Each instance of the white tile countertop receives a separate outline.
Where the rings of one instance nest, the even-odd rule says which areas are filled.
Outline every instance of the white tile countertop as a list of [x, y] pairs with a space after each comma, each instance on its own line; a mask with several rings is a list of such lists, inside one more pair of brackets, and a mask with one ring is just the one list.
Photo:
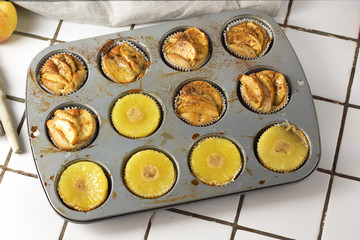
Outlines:
[[25, 114], [25, 94], [26, 78], [29, 65], [34, 56], [43, 49], [54, 44], [142, 27], [141, 25], [116, 28], [112, 28], [74, 23], [46, 18], [18, 7], [18, 25], [14, 34], [6, 41], [0, 44], [0, 76], [5, 82], [4, 90], [7, 95], [7, 102], [19, 132], [23, 150], [23, 154], [13, 154], [6, 137], [0, 137], [0, 239], [89, 239], [208, 239], [307, 239], [359, 239], [360, 231], [358, 217], [360, 213], [360, 163], [357, 150], [359, 146], [360, 124], [360, 1], [291, 1], [283, 1], [279, 15], [274, 19], [280, 24], [299, 58], [310, 86], [318, 118], [321, 140], [321, 158], [317, 169], [306, 179], [296, 183], [274, 188], [242, 194], [237, 194], [188, 204], [178, 205], [172, 208], [134, 214], [88, 224], [77, 224], [65, 221], [51, 208], [39, 180], [30, 147]]

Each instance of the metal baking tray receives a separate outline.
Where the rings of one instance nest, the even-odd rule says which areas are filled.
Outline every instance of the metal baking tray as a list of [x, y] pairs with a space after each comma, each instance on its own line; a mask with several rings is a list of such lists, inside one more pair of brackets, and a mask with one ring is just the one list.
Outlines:
[[[279, 25], [268, 15], [255, 10], [242, 9], [171, 22], [154, 26], [53, 45], [43, 50], [35, 56], [29, 67], [26, 92], [26, 110], [29, 138], [35, 163], [42, 186], [51, 205], [56, 212], [65, 219], [74, 222], [89, 222], [142, 211], [173, 206], [179, 204], [231, 194], [263, 189], [299, 181], [311, 174], [317, 166], [320, 158], [320, 143], [317, 119], [312, 97], [303, 69], [291, 45]], [[124, 162], [133, 151], [146, 147], [154, 148], [165, 152], [173, 158], [177, 171], [177, 178], [174, 187], [164, 196], [154, 199], [143, 199], [132, 194], [123, 183], [122, 173]], [[217, 135], [225, 137], [236, 143], [240, 148], [244, 162], [242, 171], [232, 183], [222, 186], [210, 186], [198, 181], [189, 169], [188, 160], [189, 150], [199, 138], [211, 135]], [[308, 159], [301, 168], [289, 173], [276, 173], [263, 167], [254, 153], [254, 142], [257, 135], [269, 125], [286, 121], [295, 125], [304, 132], [309, 141], [310, 151]], [[56, 187], [59, 175], [65, 166], [80, 159], [94, 161], [104, 168], [109, 178], [109, 196], [101, 206], [89, 212], [78, 212], [66, 206], [58, 195]], [[121, 94], [137, 89], [152, 94], [159, 101], [163, 111], [162, 123], [156, 132], [149, 137], [137, 139], [129, 139], [118, 134], [111, 124], [110, 113], [112, 104]], [[197, 127], [187, 124], [176, 116], [173, 105], [174, 97], [183, 83], [192, 79], [199, 79], [209, 81], [219, 87], [225, 95], [227, 108], [221, 119], [214, 124], [204, 127]], [[257, 114], [246, 108], [239, 99], [239, 86], [238, 75], [264, 69], [273, 69], [283, 73], [286, 77], [291, 89], [290, 99], [286, 107], [280, 111], [272, 114]], [[82, 150], [71, 152], [59, 150], [50, 141], [45, 124], [55, 110], [67, 106], [78, 106], [90, 109], [97, 115], [99, 130], [96, 138], [91, 145]], [[205, 32], [210, 39], [212, 51], [209, 61], [200, 69], [188, 72], [177, 71], [165, 64], [161, 55], [161, 42], [166, 34], [177, 27], [195, 26]], [[133, 42], [149, 54], [151, 65], [144, 77], [137, 81], [127, 84], [117, 84], [107, 79], [103, 74], [99, 65], [101, 49], [113, 40], [122, 38]], [[273, 31], [273, 39], [269, 50], [264, 56], [254, 60], [243, 60], [233, 56], [225, 49], [222, 40], [222, 32], [226, 23], [237, 17], [247, 17], [256, 19], [267, 25]], [[41, 66], [48, 57], [57, 52], [71, 52], [81, 57], [87, 68], [87, 80], [80, 90], [65, 96], [55, 96], [45, 91], [38, 83], [38, 73]]]

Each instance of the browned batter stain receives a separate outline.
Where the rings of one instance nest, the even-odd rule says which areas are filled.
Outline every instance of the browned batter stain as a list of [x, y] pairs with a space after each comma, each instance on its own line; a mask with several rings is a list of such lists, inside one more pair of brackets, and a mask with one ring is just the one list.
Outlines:
[[249, 138], [255, 139], [255, 136], [245, 136]]
[[52, 147], [48, 148], [46, 148], [42, 150], [40, 150], [40, 154], [45, 155], [49, 154], [54, 153], [64, 152], [64, 150], [62, 150]]
[[225, 135], [225, 133], [223, 132], [218, 132], [219, 135]]
[[171, 140], [175, 138], [170, 134], [165, 132], [166, 133], [163, 133], [159, 136], [163, 137], [163, 139], [161, 143], [160, 144], [161, 146], [165, 144], [167, 140]]
[[32, 71], [30, 68], [29, 73], [29, 77], [30, 77], [32, 81], [36, 83], [35, 79], [33, 77]]
[[109, 46], [113, 44], [115, 41], [116, 40], [112, 39], [110, 40], [106, 43], [104, 44], [100, 51], [102, 53], [106, 53], [108, 48], [109, 48]]
[[195, 186], [199, 185], [199, 182], [195, 179], [191, 181], [191, 184]]
[[84, 157], [88, 158], [90, 155], [91, 154], [88, 154], [84, 155]]
[[261, 184], [261, 185], [265, 183], [265, 180], [261, 180], [260, 182], [259, 180], [259, 184]]
[[54, 176], [53, 174], [50, 178], [51, 182], [52, 181], [54, 180]]
[[192, 139], [194, 140], [198, 138], [200, 135], [201, 134], [196, 133], [192, 135]]
[[239, 100], [239, 98], [235, 97], [237, 98], [233, 98], [227, 101], [230, 103], [233, 102], [237, 100]]
[[117, 193], [115, 192], [113, 192], [112, 197], [114, 199], [116, 199], [117, 195]]
[[31, 132], [30, 137], [32, 138], [36, 138], [35, 134], [34, 136], [34, 131], [35, 133], [38, 129], [38, 127], [36, 126], [32, 126], [31, 128]]
[[86, 149], [90, 149], [98, 145], [96, 144], [92, 145], [88, 145], [90, 146], [86, 147]]
[[48, 185], [46, 181], [44, 184], [47, 188]]
[[246, 171], [250, 174], [249, 175], [253, 176], [252, 171], [252, 170], [246, 167]]

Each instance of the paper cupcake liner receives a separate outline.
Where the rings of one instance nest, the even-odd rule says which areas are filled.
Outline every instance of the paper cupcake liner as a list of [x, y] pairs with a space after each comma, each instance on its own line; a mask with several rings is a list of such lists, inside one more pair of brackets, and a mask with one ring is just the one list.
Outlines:
[[[255, 19], [249, 18], [241, 18], [228, 23], [223, 33], [223, 41], [227, 50], [234, 56], [241, 59], [248, 60], [252, 60], [260, 58], [264, 56], [267, 52], [272, 42], [273, 36], [271, 29], [261, 22]], [[254, 22], [261, 26], [264, 30], [265, 29], [268, 35], [269, 39], [269, 41], [266, 47], [261, 52], [258, 56], [253, 58], [244, 56], [232, 50], [228, 44], [226, 38], [228, 32], [231, 27], [244, 23], [247, 22]]]
[[149, 62], [149, 59], [145, 53], [138, 47], [132, 42], [122, 39], [120, 40], [116, 40], [111, 44], [107, 46], [106, 47], [105, 51], [102, 51], [100, 55], [100, 61], [101, 69], [104, 75], [110, 80], [116, 83], [123, 84], [125, 84], [137, 81], [138, 80], [144, 76], [147, 72], [148, 70], [148, 66], [146, 69], [144, 73], [140, 74], [137, 78], [130, 82], [126, 82], [122, 83], [118, 82], [114, 79], [108, 74], [104, 71], [103, 64], [103, 57], [113, 48], [117, 46], [120, 46], [125, 43], [129, 44], [132, 47], [145, 58], [146, 62]]
[[[221, 95], [222, 101], [222, 110], [218, 117], [216, 118], [214, 118], [214, 120], [208, 123], [204, 124], [195, 125], [193, 124], [189, 121], [183, 118], [178, 114], [176, 113], [177, 117], [186, 123], [192, 126], [199, 127], [206, 127], [211, 125], [215, 123], [220, 120], [223, 116], [227, 108], [227, 105], [225, 96], [223, 94], [217, 87], [212, 84], [208, 82], [210, 84], [211, 84], [214, 89]], [[179, 99], [182, 92], [181, 88], [178, 93], [175, 97], [174, 100], [174, 104], [173, 104], [175, 112], [176, 112], [177, 107], [179, 106]], [[186, 83], [189, 84], [190, 82]], [[183, 85], [184, 86], [187, 84]], [[197, 81], [196, 79], [195, 81]], [[201, 81], [200, 79], [199, 81]]]
[[[262, 161], [260, 157], [257, 156], [258, 159], [261, 164], [266, 168], [274, 172], [283, 173], [290, 173], [297, 170], [298, 169], [302, 166], [304, 165], [308, 158], [310, 150], [309, 142], [306, 136], [302, 130], [301, 130], [296, 126], [292, 124], [287, 121], [286, 121], [282, 123], [277, 123], [270, 126], [266, 128], [266, 130], [261, 133], [257, 138], [256, 143], [256, 153], [257, 151], [257, 146], [261, 136], [268, 130], [273, 127], [278, 126], [283, 127], [290, 128], [292, 132], [298, 136], [303, 142], [304, 144], [308, 146], [308, 151], [307, 156], [303, 162], [297, 166], [291, 169], [285, 170], [281, 170], [273, 168]], [[257, 152], [256, 155], [258, 155]]]
[[[188, 159], [188, 164], [191, 171], [198, 180], [207, 185], [212, 186], [224, 186], [229, 184], [235, 181], [235, 180], [239, 175], [244, 167], [244, 160], [238, 145], [229, 139], [225, 137], [221, 136], [206, 136], [208, 137], [203, 137], [203, 138], [199, 140], [191, 147]], [[238, 150], [241, 157], [241, 166], [238, 170], [233, 176], [232, 179], [224, 183], [214, 183], [210, 184], [205, 181], [197, 176], [195, 174], [191, 164], [191, 157], [196, 147], [202, 142], [203, 142], [208, 139], [212, 139], [210, 138], [217, 139], [225, 139], [229, 141], [233, 144], [234, 144], [237, 149]]]
[[[130, 192], [135, 196], [142, 199], [157, 199], [162, 197], [166, 195], [173, 189], [177, 182], [177, 178], [179, 173], [173, 158], [166, 152], [164, 151], [162, 151], [154, 147], [146, 147], [139, 150], [134, 151], [127, 157], [126, 161], [122, 170], [122, 178], [125, 185], [129, 192]], [[149, 150], [156, 151], [156, 152], [164, 154], [171, 162], [174, 169], [175, 176], [175, 180], [170, 188], [165, 192], [158, 196], [154, 196], [142, 195], [136, 192], [131, 190], [128, 185], [127, 181], [125, 178], [125, 170], [127, 165], [129, 161], [135, 154], [147, 150]]]
[[144, 92], [138, 91], [140, 92], [134, 93], [124, 94], [124, 95], [118, 98], [117, 98], [112, 107], [112, 109], [111, 114], [117, 101], [122, 98], [129, 95], [143, 95], [150, 98], [150, 99], [154, 101], [158, 108], [160, 113], [160, 119], [157, 128], [152, 132], [146, 135], [138, 137], [129, 136], [123, 133], [120, 133], [114, 126], [112, 118], [111, 119], [111, 123], [113, 127], [116, 131], [120, 135], [130, 139], [134, 139], [145, 138], [150, 136], [156, 132], [159, 128], [161, 124], [163, 117], [163, 111], [160, 104], [157, 99], [150, 94]]
[[[290, 87], [288, 82], [285, 77], [286, 87], [287, 85], [287, 91], [286, 96], [282, 103], [270, 111], [268, 112], [264, 112], [253, 107], [252, 107], [250, 103], [248, 103], [244, 96], [242, 84], [240, 81], [240, 92], [241, 98], [246, 107], [250, 110], [254, 112], [259, 114], [268, 115], [273, 114], [280, 111], [285, 108], [289, 101], [290, 91]], [[255, 74], [259, 72], [254, 72]]]
[[84, 79], [79, 87], [73, 91], [69, 92], [65, 94], [60, 94], [60, 96], [65, 96], [70, 95], [83, 87], [87, 79], [88, 75], [88, 70], [86, 65], [84, 61], [77, 55], [71, 52], [63, 51], [62, 52], [58, 52], [51, 55], [44, 60], [37, 74], [38, 84], [47, 92], [57, 96], [59, 95], [55, 93], [49, 89], [40, 81], [42, 73], [41, 75], [41, 73], [43, 68], [48, 60], [53, 57], [57, 55], [66, 54], [70, 55], [80, 62], [83, 65], [86, 72]]
[[78, 109], [82, 109], [87, 111], [94, 117], [95, 123], [95, 128], [94, 132], [90, 138], [82, 143], [81, 143], [79, 147], [76, 147], [72, 149], [66, 149], [59, 147], [56, 143], [52, 138], [49, 131], [48, 127], [46, 125], [48, 136], [54, 146], [59, 149], [65, 151], [69, 152], [73, 152], [81, 150], [86, 148], [87, 147], [94, 141], [98, 134], [99, 129], [99, 125], [96, 114], [91, 110], [86, 108], [73, 106], [75, 107], [67, 107], [55, 109], [52, 115], [53, 116], [46, 121], [54, 119], [55, 115], [54, 114], [56, 110], [63, 110]]
[[204, 59], [202, 63], [200, 64], [195, 68], [185, 68], [175, 64], [172, 62], [167, 58], [167, 54], [165, 52], [165, 45], [171, 37], [179, 33], [184, 32], [187, 28], [182, 31], [178, 31], [167, 36], [163, 42], [161, 49], [162, 54], [165, 61], [169, 66], [178, 71], [188, 72], [193, 71], [202, 67], [207, 63], [210, 58], [211, 53], [210, 55], [211, 46], [209, 38], [205, 32], [204, 32], [206, 36], [208, 39], [209, 44], [208, 45], [209, 49], [208, 56]]

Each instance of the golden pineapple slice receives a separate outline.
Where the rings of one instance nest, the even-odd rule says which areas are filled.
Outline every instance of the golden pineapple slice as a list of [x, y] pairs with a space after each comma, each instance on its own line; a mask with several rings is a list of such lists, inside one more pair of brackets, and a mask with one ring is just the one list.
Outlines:
[[82, 211], [86, 212], [94, 209], [100, 206], [106, 199], [108, 195], [108, 181], [106, 176], [102, 168], [98, 164], [91, 162], [85, 161], [81, 161], [70, 165], [63, 171], [60, 177], [57, 187], [59, 195], [67, 206], [78, 211]]
[[124, 180], [126, 185], [129, 189], [132, 192], [136, 195], [143, 198], [157, 198], [164, 195], [171, 189], [175, 182], [176, 178], [176, 173], [175, 168], [173, 163], [165, 154], [158, 152], [154, 150], [143, 150], [134, 154], [128, 161], [125, 167], [124, 176]]
[[259, 159], [264, 166], [269, 169], [278, 172], [290, 172], [295, 170], [301, 166], [307, 158], [309, 149], [308, 143], [304, 134], [299, 130], [295, 127], [288, 124], [278, 126], [278, 125], [271, 127], [262, 134], [259, 139], [257, 145], [257, 152]]
[[159, 124], [161, 115], [160, 110], [156, 102], [148, 96], [140, 94], [129, 94], [119, 99], [115, 104], [112, 110], [111, 116], [112, 122], [116, 130], [121, 134], [127, 137], [134, 138], [146, 137], [153, 133], [157, 128]]
[[208, 138], [198, 143], [193, 150], [190, 157], [190, 167], [195, 176], [201, 181], [206, 184], [211, 185], [223, 185], [228, 183], [232, 181], [237, 175], [240, 171], [242, 166], [242, 161], [240, 153], [238, 149], [231, 141], [222, 138], [212, 137], [213, 138]]

